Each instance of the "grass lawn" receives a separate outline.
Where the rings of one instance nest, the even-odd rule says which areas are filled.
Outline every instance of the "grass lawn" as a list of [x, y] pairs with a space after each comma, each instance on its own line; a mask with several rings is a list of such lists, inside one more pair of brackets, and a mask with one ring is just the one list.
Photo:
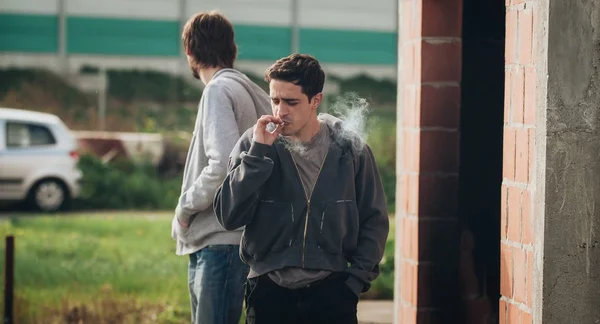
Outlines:
[[[81, 320], [85, 323], [189, 323], [189, 304], [187, 288], [187, 258], [174, 255], [174, 242], [170, 236], [171, 213], [143, 213], [117, 212], [93, 214], [74, 214], [50, 216], [27, 216], [19, 215], [0, 221], [0, 232], [1, 236], [15, 235], [16, 250], [15, 291], [16, 296], [15, 311], [18, 317], [15, 323], [77, 323]], [[373, 285], [373, 291], [384, 297], [393, 289], [393, 271], [383, 274]], [[393, 240], [389, 240], [382, 271], [393, 265]], [[4, 241], [0, 266], [4, 270]]]

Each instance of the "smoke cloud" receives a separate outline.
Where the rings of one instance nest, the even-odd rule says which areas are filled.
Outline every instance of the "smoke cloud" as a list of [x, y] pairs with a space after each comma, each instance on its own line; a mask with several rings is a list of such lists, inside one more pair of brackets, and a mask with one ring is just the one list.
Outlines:
[[369, 111], [369, 105], [366, 99], [360, 97], [355, 93], [347, 93], [346, 95], [339, 97], [331, 108], [332, 113], [342, 120], [340, 132], [337, 137], [337, 140], [341, 142], [347, 141], [351, 143], [354, 151], [357, 152], [362, 152], [368, 136], [366, 129], [367, 118]]
[[283, 143], [285, 148], [291, 153], [296, 154], [300, 156], [306, 156], [308, 149], [307, 145], [305, 143], [285, 137], [280, 135], [278, 140], [282, 143]]
[[[362, 152], [367, 139], [367, 133], [366, 128], [367, 116], [369, 112], [369, 105], [366, 99], [360, 97], [354, 93], [348, 93], [337, 98], [336, 102], [329, 108], [330, 114], [340, 119], [338, 131], [334, 138], [340, 144], [350, 143], [354, 152]], [[302, 156], [306, 154], [308, 150], [307, 144], [280, 135], [278, 139], [285, 146], [288, 151]], [[322, 113], [317, 117], [321, 120], [327, 119], [327, 114]], [[268, 125], [268, 130], [273, 131], [275, 125]]]

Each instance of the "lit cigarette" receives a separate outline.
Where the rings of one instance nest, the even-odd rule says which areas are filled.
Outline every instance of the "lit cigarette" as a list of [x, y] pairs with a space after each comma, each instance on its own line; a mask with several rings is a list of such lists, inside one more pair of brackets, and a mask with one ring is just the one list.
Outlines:
[[271, 122], [267, 124], [266, 129], [269, 133], [273, 133], [275, 130], [277, 126], [275, 123]]

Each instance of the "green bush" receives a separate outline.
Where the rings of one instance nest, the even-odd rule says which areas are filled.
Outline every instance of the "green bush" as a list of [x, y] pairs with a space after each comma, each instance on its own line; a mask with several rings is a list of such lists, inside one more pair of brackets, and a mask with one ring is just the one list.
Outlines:
[[153, 167], [149, 165], [137, 164], [128, 161], [122, 160], [106, 164], [91, 155], [83, 155], [80, 160], [79, 165], [83, 173], [83, 180], [81, 197], [75, 202], [75, 209], [131, 209], [150, 210], [154, 209], [165, 210], [174, 210], [180, 194], [181, 186], [181, 177], [164, 179], [159, 176]]
[[201, 96], [201, 90], [189, 84], [181, 76], [174, 76], [167, 73], [152, 71], [128, 70], [108, 70], [109, 87], [108, 91], [110, 96], [116, 99], [120, 99], [126, 101], [153, 101], [162, 103], [169, 102], [179, 102], [198, 101]]
[[264, 80], [264, 76], [262, 75], [255, 74], [251, 72], [245, 71], [239, 71], [245, 74], [249, 79], [255, 83], [260, 87], [266, 92], [269, 93], [269, 84]]
[[376, 116], [369, 119], [367, 128], [369, 131], [367, 141], [372, 150], [375, 157], [385, 191], [388, 208], [392, 213], [395, 209], [395, 193], [396, 175], [395, 171], [396, 157], [396, 126], [395, 119], [384, 118]]
[[372, 282], [371, 289], [360, 297], [364, 299], [393, 299], [394, 291], [394, 264], [395, 260], [394, 256], [395, 252], [395, 229], [394, 218], [390, 218], [390, 226], [389, 233], [383, 257], [379, 265], [379, 276]]
[[49, 104], [57, 104], [64, 108], [85, 107], [93, 103], [92, 97], [85, 94], [78, 89], [72, 86], [61, 77], [48, 70], [42, 69], [20, 68], [8, 68], [6, 69], [0, 69], [0, 99], [4, 98], [7, 94], [12, 93], [17, 96], [18, 101], [22, 101], [27, 105], [29, 109], [41, 108]]
[[386, 243], [386, 247], [382, 261], [379, 266], [380, 266], [380, 274], [378, 278], [372, 283], [371, 294], [372, 298], [377, 299], [393, 299], [394, 287], [394, 248], [394, 244], [393, 232], [391, 237]]
[[351, 78], [344, 79], [336, 76], [330, 76], [329, 78], [333, 81], [338, 83], [340, 88], [340, 93], [345, 93], [352, 92], [357, 94], [361, 97], [368, 99], [374, 106], [381, 107], [391, 105], [395, 105], [396, 101], [396, 96], [397, 86], [395, 82], [390, 80], [379, 80], [363, 74], [364, 75], [358, 75]]
[[[396, 119], [380, 115], [375, 115], [370, 118], [368, 122], [368, 127], [369, 131], [367, 140], [374, 154], [383, 184], [385, 192], [388, 209], [391, 215], [395, 210], [395, 194], [396, 174], [395, 170], [396, 158]], [[385, 299], [393, 299], [394, 285], [394, 254], [395, 242], [394, 244], [395, 233], [394, 218], [390, 218], [390, 232], [386, 246], [384, 257], [380, 265], [380, 275], [372, 284], [371, 292], [367, 294], [366, 298]]]
[[[183, 77], [163, 72], [148, 70], [126, 69], [109, 69], [106, 71], [108, 79], [108, 91], [109, 97], [127, 102], [142, 101], [149, 101], [161, 103], [183, 102], [198, 101], [201, 96], [201, 90], [193, 85], [188, 83]], [[97, 74], [99, 71], [98, 67], [83, 65], [80, 71], [83, 74]]]

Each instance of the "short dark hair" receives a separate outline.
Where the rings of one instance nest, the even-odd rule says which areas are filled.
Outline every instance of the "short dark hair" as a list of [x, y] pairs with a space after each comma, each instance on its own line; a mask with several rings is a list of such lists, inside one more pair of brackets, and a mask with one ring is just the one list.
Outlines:
[[323, 91], [325, 79], [325, 74], [320, 65], [317, 59], [310, 55], [304, 54], [292, 54], [277, 61], [266, 70], [265, 75], [265, 81], [269, 83], [272, 79], [283, 81], [290, 82], [300, 86], [304, 94], [311, 100], [317, 94]]
[[237, 47], [234, 40], [234, 31], [231, 22], [224, 16], [215, 10], [208, 12], [199, 12], [188, 20], [184, 26], [182, 34], [182, 39], [184, 48], [187, 52], [189, 51], [197, 67], [217, 67], [232, 68], [237, 55]]

